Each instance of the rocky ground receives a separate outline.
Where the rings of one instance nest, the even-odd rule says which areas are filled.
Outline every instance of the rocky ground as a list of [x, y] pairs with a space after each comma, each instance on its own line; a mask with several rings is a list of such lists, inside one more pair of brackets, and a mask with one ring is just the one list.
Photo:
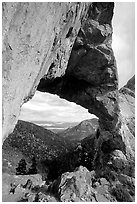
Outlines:
[[[96, 155], [96, 144], [101, 134], [98, 127], [95, 132], [92, 128], [89, 136], [89, 128], [87, 129], [86, 137], [78, 141], [77, 140], [78, 135], [76, 129], [83, 136], [83, 127], [86, 131], [86, 124], [89, 127], [89, 120], [86, 123], [85, 121], [77, 126], [69, 130], [70, 134], [74, 129], [74, 133], [70, 135], [70, 141], [64, 139], [64, 138], [31, 123], [19, 121], [14, 131], [5, 141], [3, 145], [3, 201], [10, 202], [19, 202], [23, 201], [28, 202], [103, 202], [130, 202], [135, 201], [135, 196], [134, 145], [135, 130], [134, 99], [134, 88], [131, 87], [131, 82], [133, 87], [134, 83], [134, 77], [119, 91], [121, 116], [123, 122], [124, 130], [127, 130], [124, 140], [128, 145], [127, 153], [122, 152], [119, 148], [113, 150], [113, 144], [111, 140], [103, 144], [100, 155]], [[32, 155], [36, 157], [37, 163], [37, 168], [38, 172], [32, 175], [16, 175], [16, 168], [20, 159], [23, 158], [27, 161], [27, 169], [31, 166], [32, 161], [31, 159]], [[71, 137], [73, 134], [76, 139], [76, 142], [71, 144]], [[92, 120], [90, 120], [90, 128], [92, 125]], [[49, 158], [50, 162], [48, 163], [46, 158]], [[46, 150], [51, 148], [51, 152]], [[38, 150], [40, 145], [41, 151]], [[56, 158], [55, 156], [54, 152], [56, 153]]]
[[5, 173], [4, 175], [3, 173], [3, 193], [2, 198], [3, 202], [55, 202], [57, 201], [55, 197], [53, 195], [52, 196], [48, 190], [48, 185], [43, 181], [41, 176], [40, 174], [30, 175], [10, 175]]
[[3, 174], [3, 202], [115, 202], [130, 202], [134, 201], [135, 180], [132, 178], [122, 174], [121, 173], [118, 177], [114, 172], [111, 176], [109, 172], [106, 172], [106, 175], [98, 176], [95, 171], [88, 171], [86, 167], [81, 166], [77, 168], [72, 172], [67, 172], [61, 175], [58, 179], [51, 182], [42, 181], [42, 177], [38, 174], [32, 175], [15, 175]]

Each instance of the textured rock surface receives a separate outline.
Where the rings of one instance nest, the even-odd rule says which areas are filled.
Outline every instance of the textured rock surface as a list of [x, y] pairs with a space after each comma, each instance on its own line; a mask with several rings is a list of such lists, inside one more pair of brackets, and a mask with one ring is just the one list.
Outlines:
[[[127, 83], [124, 87], [119, 90], [119, 100], [120, 110], [121, 128], [120, 132], [121, 130], [122, 139], [125, 145], [125, 153], [127, 160], [129, 160], [131, 163], [134, 170], [135, 154], [135, 76], [133, 76]], [[134, 171], [132, 171], [133, 175], [132, 175], [133, 177], [135, 172]]]
[[5, 137], [12, 132], [18, 118], [22, 104], [31, 98], [34, 94], [40, 78], [48, 72], [49, 67], [56, 67], [56, 76], [60, 76], [63, 75], [66, 69], [70, 55], [75, 39], [90, 5], [89, 3], [37, 3], [26, 2], [24, 3], [14, 3], [3, 3], [2, 7], [3, 39], [3, 82], [3, 136]]
[[[113, 135], [108, 131], [104, 131], [99, 129], [98, 134], [93, 134], [89, 136], [82, 140], [75, 153], [77, 156], [77, 161], [79, 160], [80, 164], [86, 167], [90, 170], [95, 170], [96, 177], [100, 180], [105, 179], [104, 178], [108, 180], [107, 186], [108, 193], [105, 186], [100, 186], [100, 182], [91, 183], [94, 189], [90, 187], [90, 191], [95, 190], [96, 200], [99, 199], [99, 201], [105, 200], [107, 202], [106, 198], [110, 201], [115, 201], [113, 200], [129, 202], [134, 201], [135, 197], [135, 185], [134, 181], [135, 173], [135, 135], [134, 137], [135, 129], [135, 95], [134, 91], [135, 83], [135, 76], [127, 82], [129, 83], [119, 90], [119, 97], [120, 111], [119, 124], [121, 124], [119, 130], [113, 131], [114, 135]], [[62, 195], [61, 199], [67, 200], [76, 199], [80, 200], [80, 196], [76, 195], [74, 186], [79, 186], [78, 185], [74, 185], [74, 181], [73, 184], [66, 187], [66, 183], [61, 189]], [[75, 171], [69, 174], [63, 174], [61, 183], [70, 176], [75, 175]], [[93, 198], [86, 196], [87, 199], [92, 200]], [[100, 196], [100, 192], [105, 192], [102, 194]], [[81, 175], [79, 171], [79, 176]], [[80, 184], [83, 182], [81, 180]]]
[[120, 112], [123, 118], [124, 120], [125, 118], [125, 122], [132, 134], [135, 136], [135, 76], [133, 76], [127, 83], [124, 87], [121, 88], [119, 92], [120, 92], [119, 96], [120, 104], [119, 102], [120, 106]]
[[13, 129], [17, 121], [22, 104], [31, 98], [35, 92], [38, 84], [38, 90], [43, 91], [48, 91], [52, 93], [56, 93], [60, 96], [69, 100], [77, 103], [88, 109], [90, 113], [96, 114], [100, 119], [101, 123], [105, 129], [114, 129], [117, 122], [119, 111], [117, 97], [117, 71], [114, 56], [111, 47], [111, 42], [112, 30], [111, 21], [113, 14], [114, 3], [3, 3], [3, 136], [6, 137]]
[[[114, 3], [100, 3], [97, 2], [93, 3], [3, 3], [3, 137], [7, 137], [13, 130], [18, 119], [22, 104], [30, 99], [34, 95], [36, 88], [40, 91], [48, 92], [59, 95], [61, 97], [74, 102], [86, 108], [89, 112], [94, 114], [99, 117], [99, 132], [90, 139], [93, 147], [92, 152], [92, 166], [100, 175], [101, 173], [115, 180], [115, 174], [122, 173], [127, 176], [134, 177], [134, 140], [135, 110], [134, 77], [129, 81], [125, 87], [118, 91], [118, 84], [116, 63], [111, 46], [112, 36], [112, 27], [111, 22], [113, 14]], [[123, 186], [114, 186], [113, 193], [117, 196], [117, 200], [121, 200], [120, 196]], [[88, 145], [87, 141], [86, 139], [84, 143]], [[131, 199], [129, 195], [128, 201]], [[118, 192], [115, 188], [118, 187]]]
[[[73, 168], [78, 165], [81, 164], [85, 166], [90, 170], [94, 169], [96, 171], [89, 172], [86, 168], [81, 166], [73, 172], [69, 172], [65, 173], [54, 182], [53, 183], [50, 188], [52, 193], [54, 193], [54, 196], [50, 195], [44, 189], [44, 194], [42, 190], [45, 186], [36, 193], [23, 189], [19, 186], [16, 188], [15, 195], [8, 195], [9, 187], [9, 183], [3, 182], [3, 187], [4, 191], [3, 196], [3, 201], [13, 201], [22, 200], [28, 202], [36, 201], [41, 202], [54, 202], [58, 201], [58, 199], [64, 202], [69, 201], [92, 201], [98, 202], [119, 201], [130, 202], [135, 200], [135, 193], [134, 166], [134, 138], [134, 122], [135, 118], [134, 111], [135, 106], [134, 89], [134, 78], [127, 83], [132, 82], [129, 90], [124, 91], [125, 86], [119, 91], [120, 97], [120, 119], [122, 123], [120, 130], [121, 131], [122, 141], [121, 137], [117, 137], [117, 140], [110, 138], [110, 132], [106, 132], [106, 130], [104, 135], [99, 129], [98, 133], [89, 136], [81, 141], [81, 145], [77, 147], [76, 152], [72, 153], [72, 157], [64, 157], [58, 165], [61, 172]], [[26, 122], [22, 122], [25, 126], [20, 126], [21, 120], [17, 126], [21, 128], [17, 135], [17, 130], [16, 127], [12, 135], [20, 137], [24, 137], [25, 141], [28, 137], [32, 142], [32, 132], [36, 135], [37, 131], [42, 133], [41, 128], [33, 124], [28, 125], [32, 128], [27, 129]], [[125, 146], [123, 153], [118, 145], [123, 142]], [[13, 143], [17, 145], [18, 139], [15, 141], [9, 136], [5, 141], [5, 143], [8, 138]], [[50, 131], [46, 132], [43, 128], [42, 129], [48, 135]], [[46, 156], [47, 156], [49, 152], [45, 152]], [[53, 166], [53, 172], [56, 166]], [[29, 149], [33, 150], [33, 146]], [[25, 137], [25, 134], [30, 135]], [[41, 138], [44, 135], [40, 134]], [[102, 138], [104, 139], [101, 144]], [[68, 165], [68, 164], [72, 166], [71, 168]], [[67, 165], [65, 170], [65, 164]], [[58, 171], [57, 167], [55, 171]], [[51, 142], [52, 146], [54, 143]], [[54, 135], [50, 136], [51, 137], [55, 136]], [[42, 151], [42, 156], [44, 155]], [[64, 163], [67, 161], [69, 163]], [[98, 150], [95, 148], [98, 147]], [[45, 145], [47, 145], [47, 141]]]
[[135, 95], [134, 91], [135, 83], [135, 77], [133, 77], [124, 87], [119, 90], [119, 104], [120, 108], [119, 121], [114, 131], [105, 131], [101, 128], [98, 137], [94, 135], [91, 139], [90, 137], [85, 139], [86, 149], [91, 149], [89, 148], [90, 144], [92, 146], [91, 150], [90, 150], [92, 154], [90, 155], [94, 155], [93, 162], [93, 166], [98, 169], [97, 166], [103, 170], [104, 169], [108, 167], [106, 166], [112, 166], [116, 171], [121, 172], [132, 177], [136, 176], [135, 175]]
[[118, 88], [117, 72], [115, 60], [111, 47], [112, 35], [112, 31], [111, 20], [113, 15], [113, 11], [114, 3], [93, 3], [88, 10], [88, 14], [85, 21], [82, 25], [80, 29], [72, 50], [68, 64], [66, 72], [62, 75], [57, 75], [54, 67], [50, 67], [48, 73], [41, 80], [38, 87], [38, 90], [43, 91], [47, 91], [54, 94], [57, 94], [61, 97], [74, 102], [88, 109], [90, 113], [92, 113], [98, 116], [100, 120], [100, 124], [107, 130], [112, 130], [115, 126], [118, 120], [119, 107], [118, 106], [118, 93], [117, 86]]
[[[5, 202], [57, 202], [56, 198], [49, 194], [48, 190], [47, 192], [48, 186], [42, 180], [42, 179], [41, 175], [37, 174], [35, 175], [31, 175], [21, 176], [23, 175], [18, 176], [6, 174], [4, 174], [3, 177], [3, 189], [2, 201]], [[10, 183], [11, 184], [14, 184], [15, 188], [15, 189], [12, 194]]]
[[[118, 126], [120, 127], [112, 132], [108, 131], [104, 131], [104, 130], [99, 128], [95, 134], [90, 135], [81, 141], [80, 145], [76, 148], [72, 158], [73, 158], [71, 162], [72, 164], [75, 157], [77, 158], [75, 163], [76, 165], [80, 164], [86, 167], [90, 170], [94, 169], [97, 170], [99, 174], [107, 170], [109, 172], [115, 170], [118, 174], [122, 173], [131, 177], [135, 177], [135, 138], [134, 134], [135, 130], [134, 126], [135, 116], [135, 103], [134, 92], [132, 92], [133, 97], [126, 92], [121, 93], [124, 87], [119, 91], [120, 99], [120, 112], [119, 123]], [[134, 78], [127, 83], [132, 82], [133, 89], [134, 91]], [[132, 87], [127, 91], [131, 94]]]
[[85, 167], [81, 166], [78, 168], [73, 172], [67, 172], [62, 175], [61, 178], [52, 184], [52, 188], [51, 188], [54, 193], [56, 192], [57, 196], [58, 196], [60, 201], [63, 202], [104, 202], [115, 201], [115, 199], [110, 195], [109, 190], [108, 191], [110, 185], [105, 178], [101, 178], [100, 181], [100, 183], [98, 183], [97, 179], [95, 179], [95, 171], [89, 172]]
[[85, 167], [81, 166], [78, 167], [80, 168], [76, 168], [75, 171], [71, 172], [67, 172], [61, 175], [58, 179], [54, 181], [50, 187], [51, 192], [62, 202], [114, 202], [118, 201], [123, 202], [123, 201], [127, 202], [131, 202], [135, 200], [135, 180], [132, 178], [124, 174], [117, 174], [116, 172], [106, 168], [106, 171], [99, 175], [98, 175], [97, 171], [92, 170], [94, 171], [89, 172]]

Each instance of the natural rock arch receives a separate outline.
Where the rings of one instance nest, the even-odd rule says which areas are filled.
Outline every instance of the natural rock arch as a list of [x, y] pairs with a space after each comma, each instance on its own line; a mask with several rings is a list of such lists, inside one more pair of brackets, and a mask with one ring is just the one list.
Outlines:
[[118, 100], [118, 87], [117, 70], [115, 60], [111, 46], [112, 29], [111, 22], [114, 5], [113, 3], [99, 3], [94, 3], [3, 3], [3, 138], [7, 137], [13, 130], [18, 118], [22, 104], [31, 98], [37, 89], [41, 91], [45, 91], [58, 94], [61, 97], [79, 104], [88, 109], [90, 113], [96, 114], [100, 119], [100, 124], [103, 129], [108, 130], [113, 130], [118, 122], [118, 115], [119, 111]]
[[[100, 172], [111, 164], [115, 168], [121, 168], [119, 171], [134, 177], [134, 136], [130, 130], [134, 124], [134, 94], [130, 87], [134, 78], [118, 93], [118, 84], [117, 69], [113, 51], [111, 47], [112, 37], [112, 27], [111, 22], [113, 15], [114, 3], [103, 2], [87, 3], [78, 2], [76, 3], [57, 3], [53, 2], [47, 3], [3, 3], [3, 82], [3, 138], [6, 138], [13, 130], [18, 120], [22, 104], [32, 98], [36, 90], [49, 92], [58, 95], [63, 98], [76, 103], [86, 108], [89, 112], [98, 116], [100, 125], [99, 135], [95, 136], [94, 145], [94, 157], [92, 163], [96, 170], [100, 170]], [[129, 109], [131, 102], [133, 111], [130, 118], [122, 117], [122, 112], [119, 108], [119, 98], [122, 99], [124, 94], [126, 94], [124, 101]], [[128, 97], [130, 97], [130, 103], [129, 103]]]

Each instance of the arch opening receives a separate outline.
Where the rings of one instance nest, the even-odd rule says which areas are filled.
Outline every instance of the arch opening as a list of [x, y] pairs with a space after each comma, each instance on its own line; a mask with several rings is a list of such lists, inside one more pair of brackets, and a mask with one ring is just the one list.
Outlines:
[[97, 118], [95, 115], [88, 113], [88, 110], [72, 102], [70, 102], [64, 99], [59, 98], [59, 96], [55, 95], [45, 92], [45, 93], [38, 91], [37, 90], [33, 98], [22, 106], [20, 115], [19, 120], [23, 120], [26, 121], [31, 122], [37, 125], [42, 126], [54, 132], [59, 132], [64, 130], [64, 129], [72, 127], [77, 125], [81, 122], [88, 119]]

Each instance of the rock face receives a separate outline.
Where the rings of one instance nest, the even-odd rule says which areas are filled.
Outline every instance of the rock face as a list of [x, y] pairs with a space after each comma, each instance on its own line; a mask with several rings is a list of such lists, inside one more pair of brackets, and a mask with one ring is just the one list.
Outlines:
[[2, 8], [3, 40], [3, 103], [3, 137], [5, 138], [8, 134], [12, 132], [18, 119], [22, 104], [30, 99], [34, 94], [41, 78], [48, 73], [49, 68], [56, 67], [56, 76], [60, 76], [63, 75], [66, 69], [72, 48], [78, 32], [91, 4], [89, 3], [40, 3], [23, 2], [11, 3], [2, 3]]
[[123, 140], [125, 144], [126, 148], [126, 157], [130, 160], [134, 160], [135, 154], [135, 76], [133, 76], [127, 83], [124, 87], [119, 90], [119, 94], [120, 116], [122, 125], [121, 126], [121, 131], [123, 131], [123, 134], [121, 133], [123, 136]]
[[123, 118], [124, 120], [125, 118], [125, 122], [132, 134], [135, 136], [135, 76], [133, 76], [127, 83], [125, 86], [120, 89], [119, 93], [121, 94], [119, 94], [120, 104], [119, 102], [120, 106], [120, 111]]
[[135, 177], [135, 91], [135, 75], [124, 87], [119, 90], [119, 104], [120, 110], [119, 117], [119, 121], [114, 131], [104, 131], [103, 129], [99, 129], [99, 134], [95, 136], [95, 135], [92, 137], [86, 138], [82, 141], [87, 145], [86, 149], [90, 149], [89, 147], [91, 144], [91, 155], [94, 155], [92, 159], [93, 168], [98, 169], [102, 169], [102, 173], [107, 167], [112, 168], [113, 168], [118, 172], [120, 172], [127, 175], [131, 177]]
[[[79, 142], [80, 143], [71, 154], [63, 156], [65, 157], [58, 162], [63, 171], [60, 174], [66, 171], [73, 171], [75, 167], [80, 165], [84, 166], [90, 170], [95, 170], [99, 176], [102, 175], [109, 178], [115, 178], [119, 177], [122, 173], [125, 177], [127, 176], [131, 178], [135, 177], [135, 138], [134, 133], [135, 131], [134, 126], [135, 116], [134, 112], [135, 106], [134, 92], [132, 92], [133, 97], [126, 92], [121, 93], [124, 87], [119, 90], [120, 108], [120, 112], [119, 123], [120, 127], [119, 130], [113, 131], [114, 135], [108, 131], [104, 131], [99, 128], [95, 134], [91, 134]], [[134, 88], [134, 78], [129, 81], [132, 82]], [[132, 87], [127, 91], [131, 94]], [[56, 163], [55, 165], [58, 170]], [[123, 103], [124, 100], [124, 105]]]
[[98, 134], [94, 136], [94, 147], [93, 167], [103, 172], [107, 166], [120, 168], [123, 173], [129, 176], [134, 176], [133, 170], [128, 167], [134, 167], [134, 123], [135, 119], [134, 112], [134, 101], [135, 97], [134, 92], [134, 77], [129, 81], [125, 87], [118, 91], [118, 84], [116, 63], [111, 46], [112, 36], [112, 27], [111, 22], [113, 14], [114, 3], [103, 2], [85, 3], [57, 3], [53, 2], [47, 3], [25, 3], [2, 3], [3, 15], [3, 138], [7, 137], [13, 130], [17, 122], [22, 104], [28, 101], [34, 94], [36, 90], [57, 94], [61, 97], [74, 102], [86, 108], [91, 113], [95, 114], [99, 119], [99, 129]]
[[90, 184], [91, 180], [90, 173], [86, 168], [81, 166], [81, 167], [74, 172], [70, 173], [66, 173], [61, 176], [61, 181], [58, 187], [58, 193], [61, 201], [64, 202], [79, 202], [86, 201], [88, 202], [92, 200], [92, 198], [91, 198], [93, 193], [91, 187], [90, 189]]
[[134, 179], [130, 177], [123, 174], [121, 174], [117, 175], [116, 172], [108, 170], [98, 177], [97, 173], [98, 172], [94, 171], [89, 172], [85, 167], [81, 166], [77, 167], [74, 172], [67, 172], [61, 175], [58, 179], [54, 181], [50, 187], [51, 192], [62, 202], [117, 202], [115, 201], [124, 202], [130, 202], [134, 201], [135, 181]]
[[[62, 175], [57, 181], [52, 184], [51, 189], [54, 194], [56, 191], [56, 194], [61, 202], [108, 202], [113, 201], [111, 202], [118, 201], [132, 201], [132, 197], [130, 195], [126, 196], [126, 198], [115, 200], [115, 196], [111, 195], [111, 188], [112, 184], [105, 179], [104, 177], [98, 178], [96, 177], [96, 173], [93, 171], [89, 172], [85, 167], [81, 166], [78, 168], [73, 172], [67, 172]], [[122, 193], [122, 197], [124, 195], [123, 191]]]
[[117, 72], [115, 60], [111, 46], [112, 30], [111, 21], [113, 14], [114, 3], [100, 3], [96, 2], [94, 3], [3, 3], [3, 138], [12, 132], [18, 118], [22, 104], [30, 99], [34, 95], [36, 88], [41, 91], [45, 91], [58, 94], [61, 97], [79, 104], [88, 109], [90, 113], [94, 113], [99, 117], [101, 127], [107, 130], [115, 129], [118, 118], [119, 109], [118, 102], [118, 87]]
[[60, 76], [56, 74], [56, 69], [54, 65], [50, 67], [46, 75], [42, 77], [38, 86], [38, 91], [46, 91], [55, 94], [59, 95], [61, 97], [74, 102], [88, 109], [90, 113], [97, 115], [99, 117], [101, 126], [106, 130], [110, 130], [114, 129], [116, 124], [118, 120], [119, 107], [118, 106], [118, 87], [117, 72], [115, 60], [111, 47], [112, 35], [112, 31], [111, 20], [113, 15], [113, 11], [114, 3], [92, 3], [89, 8], [87, 14], [86, 18], [82, 25], [80, 29], [77, 37], [74, 44], [70, 57], [67, 68], [64, 74]]

